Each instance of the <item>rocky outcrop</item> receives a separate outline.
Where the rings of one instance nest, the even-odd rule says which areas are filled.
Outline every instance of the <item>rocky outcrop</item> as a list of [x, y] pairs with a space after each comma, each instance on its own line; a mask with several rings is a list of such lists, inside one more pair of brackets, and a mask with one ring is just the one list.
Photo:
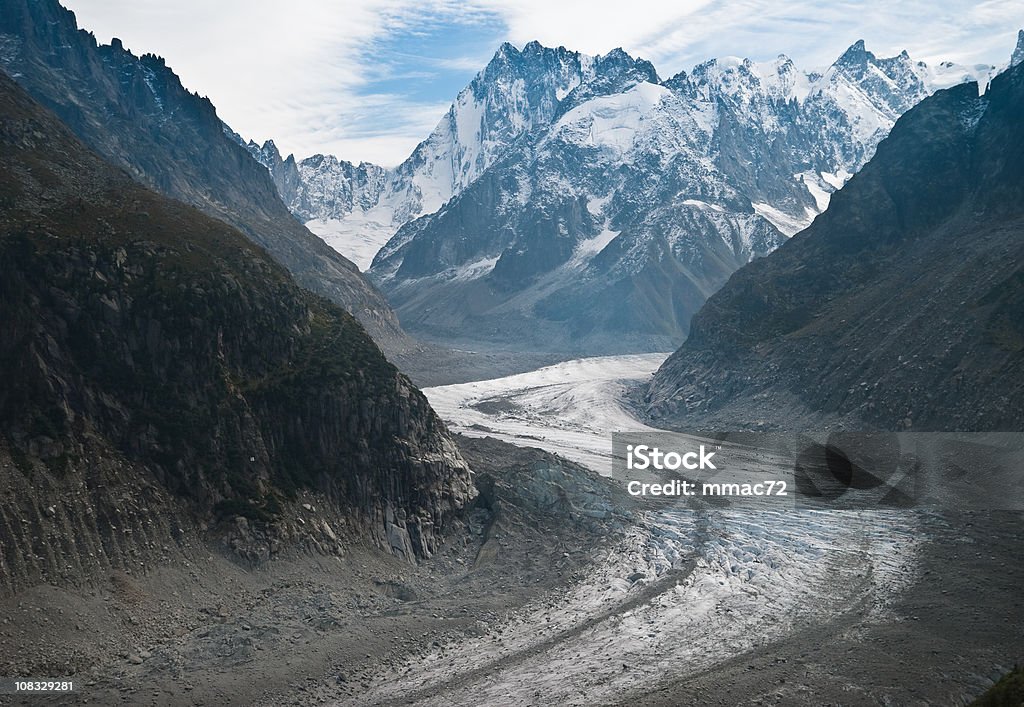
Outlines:
[[695, 316], [689, 340], [662, 365], [645, 394], [648, 413], [663, 425], [735, 428], [760, 417], [776, 428], [791, 424], [789, 404], [804, 410], [821, 425], [826, 417], [882, 429], [1018, 431], [1024, 427], [1024, 216], [1024, 66], [1019, 65], [996, 77], [982, 97], [974, 83], [940, 91], [903, 116], [867, 166], [835, 195], [828, 211], [776, 252], [741, 269]]
[[158, 192], [187, 203], [237, 228], [287, 268], [301, 285], [334, 301], [356, 316], [381, 345], [398, 351], [410, 345], [398, 327], [397, 318], [379, 293], [361, 276], [356, 267], [297, 222], [284, 206], [268, 173], [225, 133], [211, 101], [186, 90], [162, 58], [149, 54], [135, 56], [115, 38], [110, 45], [98, 45], [92, 33], [77, 29], [74, 14], [60, 6], [56, 0], [0, 0], [0, 66], [41, 103], [55, 112], [90, 148]]
[[299, 288], [286, 271], [232, 227], [141, 187], [87, 150], [67, 129], [0, 73], [0, 360], [0, 529], [3, 533], [0, 586], [11, 587], [126, 562], [151, 562], [210, 530], [249, 560], [260, 561], [295, 543], [337, 553], [346, 538], [358, 532], [411, 559], [431, 554], [457, 511], [475, 495], [469, 470], [423, 395], [386, 360], [358, 322], [333, 303]]

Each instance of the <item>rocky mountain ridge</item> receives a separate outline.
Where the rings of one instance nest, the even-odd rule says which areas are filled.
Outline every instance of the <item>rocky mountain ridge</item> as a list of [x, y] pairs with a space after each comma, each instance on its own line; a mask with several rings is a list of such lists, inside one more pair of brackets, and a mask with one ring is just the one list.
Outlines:
[[308, 231], [289, 214], [266, 172], [225, 135], [212, 102], [185, 89], [163, 59], [149, 53], [137, 58], [117, 38], [109, 45], [100, 45], [91, 33], [78, 29], [75, 16], [54, 0], [0, 0], [0, 67], [66, 123], [92, 149], [157, 191], [195, 206], [237, 228], [286, 266], [301, 284], [347, 308], [388, 350], [399, 350], [408, 343], [390, 307], [353, 264]]

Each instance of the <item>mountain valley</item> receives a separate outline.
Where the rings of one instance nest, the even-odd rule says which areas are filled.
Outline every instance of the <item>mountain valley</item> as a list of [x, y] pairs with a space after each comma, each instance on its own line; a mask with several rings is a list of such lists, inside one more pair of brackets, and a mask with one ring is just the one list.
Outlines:
[[[878, 56], [857, 40], [828, 66], [800, 67], [785, 55], [763, 62], [721, 55], [670, 77], [621, 48], [593, 55], [545, 45], [503, 43], [404, 162], [390, 168], [329, 155], [282, 155], [294, 133], [259, 145], [234, 130], [158, 56], [100, 42], [58, 0], [0, 0], [0, 703], [23, 705], [508, 705], [967, 704], [985, 692], [1012, 694], [1024, 630], [1021, 456], [1024, 444], [1024, 29], [1007, 67]], [[134, 15], [197, 35], [223, 21], [212, 51], [268, 52], [270, 68], [329, 39], [329, 62], [296, 67], [333, 76], [357, 46], [364, 71], [340, 92], [405, 101], [445, 62], [428, 41], [440, 31], [446, 51], [461, 51], [464, 26], [490, 31], [475, 7], [349, 7], [343, 38], [309, 17], [329, 3], [228, 7], [214, 2], [195, 14], [178, 6], [121, 8], [127, 38]], [[680, 476], [629, 465], [636, 441], [711, 454], [718, 465], [690, 476], [722, 489], [738, 473], [789, 491], [763, 500], [662, 491]], [[74, 680], [71, 692], [30, 695], [9, 680]], [[295, 90], [257, 96], [267, 111], [324, 97]], [[852, 40], [807, 9], [807, 28]], [[354, 38], [375, 22], [396, 44]], [[251, 21], [274, 29], [272, 46], [258, 45]], [[920, 29], [900, 32], [898, 46], [923, 47]], [[1007, 20], [1013, 13], [986, 5], [976, 13]]]

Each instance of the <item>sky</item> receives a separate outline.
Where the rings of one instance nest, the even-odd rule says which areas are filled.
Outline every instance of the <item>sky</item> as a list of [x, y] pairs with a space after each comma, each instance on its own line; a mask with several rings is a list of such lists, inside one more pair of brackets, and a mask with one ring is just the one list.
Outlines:
[[1005, 65], [1024, 24], [1024, 3], [1019, 0], [850, 0], [841, 1], [805, 0], [367, 0], [61, 0], [103, 44], [118, 36], [134, 54], [154, 53], [164, 57], [186, 87], [211, 98], [221, 118], [243, 136], [261, 142], [271, 137], [285, 155], [331, 154], [355, 162], [366, 161], [388, 166], [398, 164], [431, 132], [458, 93], [483, 68], [503, 41], [520, 47], [532, 40], [595, 55], [617, 47], [651, 61], [664, 79], [712, 57], [737, 56], [766, 61], [784, 53], [805, 70], [827, 67], [854, 41], [864, 38], [870, 50], [885, 57], [906, 49], [915, 60]]

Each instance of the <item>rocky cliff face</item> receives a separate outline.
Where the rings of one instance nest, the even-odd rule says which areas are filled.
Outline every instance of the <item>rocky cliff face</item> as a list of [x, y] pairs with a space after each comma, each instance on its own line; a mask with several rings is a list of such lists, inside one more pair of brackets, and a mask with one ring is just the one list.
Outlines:
[[[485, 157], [462, 162], [454, 158], [472, 150], [448, 149], [430, 165], [462, 165], [441, 209], [405, 224], [378, 254], [369, 273], [386, 293], [408, 329], [428, 336], [496, 342], [579, 353], [602, 353], [673, 348], [685, 337], [691, 315], [739, 267], [772, 251], [826, 208], [831, 193], [861, 167], [901, 113], [937, 88], [989, 72], [992, 67], [924, 66], [903, 55], [879, 59], [857, 41], [823, 74], [803, 73], [785, 56], [764, 65], [733, 58], [712, 60], [662, 82], [650, 64], [619, 51], [597, 58], [530, 45], [520, 51], [505, 46], [473, 85], [490, 87], [481, 99], [474, 90], [462, 93], [453, 109], [461, 145], [486, 144]], [[486, 106], [501, 104], [518, 116], [521, 133], [494, 132]], [[549, 81], [556, 54], [572, 67], [571, 80]], [[509, 82], [487, 78], [510, 64], [526, 79]], [[539, 99], [523, 85], [551, 86]], [[428, 143], [437, 146], [445, 121]]]
[[[369, 533], [380, 545], [411, 558], [430, 555], [455, 512], [475, 495], [468, 469], [424, 396], [386, 360], [358, 323], [337, 306], [298, 287], [287, 272], [230, 226], [141, 187], [86, 149], [59, 121], [0, 73], [0, 357], [0, 532], [0, 587], [8, 589], [39, 581], [66, 582], [94, 571], [158, 560], [161, 552], [201, 536], [207, 526], [249, 560], [263, 560], [297, 539], [324, 552], [341, 552], [347, 537]], [[297, 513], [299, 498], [312, 495], [324, 506], [307, 525]]]
[[92, 149], [145, 184], [170, 197], [180, 199], [237, 228], [289, 269], [301, 284], [348, 309], [384, 346], [400, 348], [403, 338], [394, 315], [379, 293], [363, 279], [355, 267], [290, 216], [266, 171], [226, 135], [210, 101], [186, 90], [161, 58], [148, 54], [136, 58], [116, 38], [110, 46], [97, 45], [94, 35], [77, 29], [74, 15], [52, 0], [1, 0], [0, 5], [0, 66], [45, 106], [51, 109]]
[[1024, 66], [1018, 65], [994, 79], [982, 97], [973, 83], [938, 92], [902, 117], [871, 161], [832, 200], [832, 205], [811, 226], [769, 256], [743, 267], [694, 317], [690, 338], [660, 369], [647, 391], [648, 412], [660, 422], [677, 426], [787, 426], [786, 406], [791, 404], [813, 416], [890, 429], [975, 430], [1021, 430], [1024, 406], [1024, 208]]

